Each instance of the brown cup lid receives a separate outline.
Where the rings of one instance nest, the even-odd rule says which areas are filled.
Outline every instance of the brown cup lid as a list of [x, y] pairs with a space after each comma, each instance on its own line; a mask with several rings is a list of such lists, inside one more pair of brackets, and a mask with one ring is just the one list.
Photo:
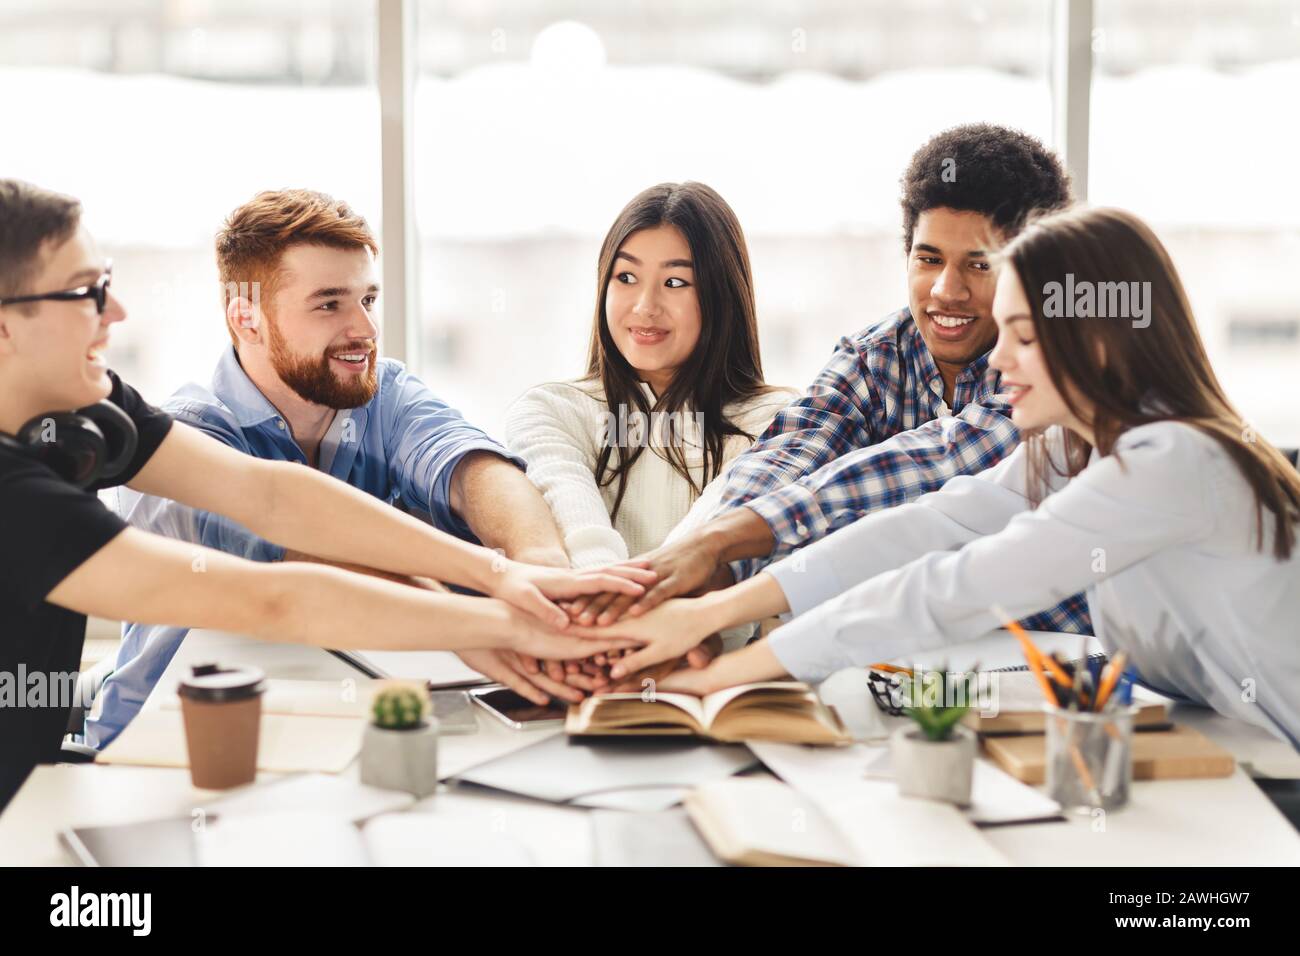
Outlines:
[[177, 693], [182, 697], [197, 701], [212, 703], [244, 700], [261, 694], [264, 690], [264, 674], [261, 670], [249, 667], [233, 668], [222, 668], [215, 664], [194, 665], [191, 676], [182, 679]]

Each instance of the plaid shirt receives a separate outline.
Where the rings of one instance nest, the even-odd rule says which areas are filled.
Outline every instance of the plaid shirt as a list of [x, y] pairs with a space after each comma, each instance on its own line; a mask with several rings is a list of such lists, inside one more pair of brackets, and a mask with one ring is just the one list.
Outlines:
[[[744, 505], [763, 517], [777, 541], [770, 557], [733, 563], [737, 581], [752, 576], [768, 563], [873, 511], [908, 502], [939, 488], [953, 476], [977, 473], [995, 465], [1015, 449], [1021, 440], [1005, 402], [997, 398], [1000, 376], [982, 356], [962, 370], [955, 381], [953, 408], [944, 401], [942, 377], [911, 315], [906, 307], [858, 334], [841, 340], [831, 359], [802, 398], [780, 411], [757, 442], [734, 462], [723, 491], [720, 511]], [[1092, 633], [1085, 596], [1079, 595], [1023, 623], [1029, 629]]]

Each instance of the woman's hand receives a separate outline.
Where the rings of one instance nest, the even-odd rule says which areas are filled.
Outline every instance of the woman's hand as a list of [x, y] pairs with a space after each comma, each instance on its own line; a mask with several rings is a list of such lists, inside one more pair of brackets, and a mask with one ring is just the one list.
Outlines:
[[618, 639], [629, 640], [645, 646], [611, 661], [610, 678], [615, 681], [656, 664], [681, 657], [693, 649], [716, 630], [712, 615], [700, 599], [687, 598], [668, 600], [654, 610], [638, 618], [627, 618], [605, 627], [585, 627], [573, 625], [569, 632], [590, 639]]
[[[553, 600], [568, 600], [584, 595], [612, 592], [636, 596], [644, 593], [646, 586], [654, 583], [656, 575], [642, 564], [634, 563], [584, 571], [576, 571], [524, 564], [501, 557], [493, 560], [493, 571], [497, 574], [490, 587], [490, 593], [561, 631], [569, 625], [569, 616]], [[584, 652], [567, 656], [583, 657], [591, 655], [590, 649]]]
[[502, 615], [489, 627], [492, 633], [483, 643], [520, 655], [546, 660], [569, 660], [600, 652], [607, 652], [635, 646], [635, 642], [625, 638], [601, 637], [582, 637], [568, 633], [559, 633], [534, 617], [508, 604], [493, 602]]
[[775, 654], [771, 651], [769, 641], [764, 639], [732, 653], [724, 654], [708, 666], [701, 669], [688, 668], [677, 670], [659, 680], [656, 690], [687, 693], [701, 696], [730, 687], [767, 680], [781, 679], [789, 676]]
[[656, 691], [704, 696], [722, 688], [719, 675], [714, 672], [714, 666], [699, 669], [691, 668], [677, 670], [659, 679], [656, 686]]
[[574, 602], [569, 615], [582, 625], [606, 626], [622, 619], [627, 611], [634, 617], [653, 609], [666, 599], [683, 595], [693, 595], [730, 586], [734, 581], [730, 568], [721, 562], [718, 554], [702, 536], [692, 536], [670, 545], [664, 545], [627, 564], [650, 568], [658, 577], [644, 596], [634, 596], [624, 593], [608, 593], [582, 598]]

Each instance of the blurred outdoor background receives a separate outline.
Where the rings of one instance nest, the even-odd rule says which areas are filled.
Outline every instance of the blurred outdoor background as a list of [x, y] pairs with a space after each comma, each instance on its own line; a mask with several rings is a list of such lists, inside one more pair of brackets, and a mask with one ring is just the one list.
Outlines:
[[[419, 5], [415, 189], [420, 241], [417, 372], [475, 422], [498, 435], [506, 407], [527, 385], [580, 374], [593, 311], [598, 243], [619, 210], [639, 190], [656, 182], [693, 179], [712, 184], [734, 207], [747, 234], [755, 269], [765, 370], [771, 382], [805, 388], [839, 338], [906, 304], [897, 181], [913, 149], [942, 128], [976, 119], [1015, 126], [1051, 143], [1050, 4], [1044, 0], [624, 0], [426, 0]], [[345, 198], [379, 229], [381, 184], [374, 0], [0, 0], [0, 170], [83, 199], [88, 224], [115, 261], [114, 283], [132, 318], [115, 332], [111, 363], [155, 402], [188, 380], [206, 381], [227, 338], [219, 309], [212, 240], [226, 213], [261, 189], [300, 186]], [[1261, 433], [1282, 444], [1300, 444], [1300, 416], [1285, 397], [1300, 376], [1300, 189], [1294, 169], [1300, 143], [1300, 2], [1278, 0], [1096, 0], [1089, 201], [1130, 208], [1154, 224], [1181, 270], [1212, 356], [1233, 398]]]

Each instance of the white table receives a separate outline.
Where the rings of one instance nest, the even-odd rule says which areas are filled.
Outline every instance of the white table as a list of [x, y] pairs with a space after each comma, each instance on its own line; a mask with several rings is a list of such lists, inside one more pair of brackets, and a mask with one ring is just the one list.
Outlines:
[[[1231, 777], [1207, 780], [1135, 782], [1129, 806], [1098, 821], [1079, 816], [1063, 823], [1043, 823], [986, 828], [982, 833], [1014, 863], [1030, 865], [1300, 865], [1300, 836], [1249, 778], [1243, 767], [1263, 776], [1300, 777], [1300, 755], [1262, 731], [1197, 709], [1177, 707], [1173, 719], [1194, 726], [1235, 753], [1242, 764]], [[132, 822], [167, 816], [188, 816], [218, 795], [191, 787], [188, 770], [92, 765], [38, 766], [0, 818], [0, 865], [71, 865], [74, 859], [58, 844], [57, 834], [67, 827]], [[529, 847], [542, 865], [589, 865], [593, 858], [589, 812], [481, 790], [449, 787], [410, 810], [454, 816], [466, 832], [515, 836]], [[195, 631], [188, 637], [146, 707], [175, 691], [176, 683], [191, 663], [208, 660], [257, 666], [274, 678], [328, 680], [359, 676], [348, 665], [318, 648], [263, 643], [219, 632]], [[479, 734], [442, 738], [439, 763], [447, 775], [541, 739], [548, 731], [511, 731], [480, 711]], [[1017, 651], [1000, 635], [947, 652], [949, 666], [966, 667], [977, 658], [987, 667], [1015, 662]]]

